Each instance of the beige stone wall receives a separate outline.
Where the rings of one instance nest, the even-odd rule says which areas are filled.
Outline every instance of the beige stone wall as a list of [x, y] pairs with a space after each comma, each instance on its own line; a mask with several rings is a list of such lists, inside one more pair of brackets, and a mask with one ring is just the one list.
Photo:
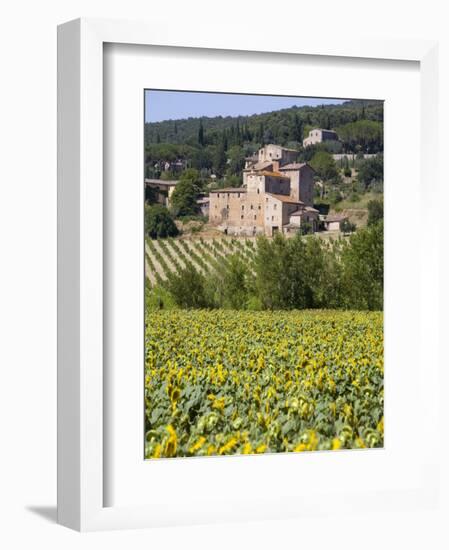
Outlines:
[[278, 194], [290, 195], [290, 179], [287, 174], [285, 177], [281, 177], [265, 175], [261, 175], [257, 173], [248, 173], [246, 177], [246, 185], [248, 192], [262, 193], [266, 192]]
[[307, 206], [313, 206], [314, 190], [314, 177], [313, 179], [314, 172], [310, 167], [306, 166], [300, 170], [299, 181], [299, 200], [303, 202]]
[[264, 226], [264, 209], [263, 194], [255, 192], [225, 192], [210, 193], [209, 220], [210, 222], [220, 226], [223, 230], [227, 228], [229, 233], [234, 233], [251, 234], [263, 232]]
[[264, 222], [266, 235], [272, 236], [275, 230], [282, 231], [282, 226], [289, 223], [289, 218], [291, 213], [298, 209], [298, 205], [290, 203], [286, 203], [269, 195], [266, 195], [265, 200], [265, 211]]
[[321, 134], [322, 133], [318, 130], [314, 129], [310, 131], [308, 136], [303, 140], [303, 146], [306, 147], [313, 144], [320, 143], [322, 139]]
[[249, 193], [263, 193], [265, 189], [265, 176], [259, 174], [254, 172], [255, 173], [248, 173], [246, 177], [246, 186]]
[[299, 170], [290, 170], [280, 171], [290, 178], [290, 196], [297, 201], [302, 201], [307, 206], [313, 206], [314, 188], [313, 170], [306, 165]]
[[265, 192], [270, 193], [286, 195], [290, 195], [291, 188], [290, 179], [289, 177], [279, 177], [265, 176]]
[[264, 162], [273, 160], [280, 159], [282, 155], [282, 147], [278, 145], [271, 144], [265, 146], [258, 151], [258, 158], [259, 162]]
[[327, 225], [327, 230], [330, 231], [339, 231], [340, 229], [340, 222], [338, 221], [334, 221], [336, 222], [329, 222]]
[[295, 162], [297, 157], [298, 153], [297, 151], [292, 151], [284, 149], [281, 146], [273, 144], [270, 144], [265, 146], [258, 151], [258, 158], [259, 162], [275, 161], [278, 160], [283, 164]]

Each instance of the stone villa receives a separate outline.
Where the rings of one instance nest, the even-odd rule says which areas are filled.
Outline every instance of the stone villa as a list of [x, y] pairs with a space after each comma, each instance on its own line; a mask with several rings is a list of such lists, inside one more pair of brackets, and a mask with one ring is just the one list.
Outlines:
[[338, 139], [337, 133], [335, 131], [324, 129], [319, 128], [315, 128], [309, 131], [309, 136], [303, 140], [303, 147], [305, 148], [312, 145], [326, 141], [337, 141]]
[[255, 157], [248, 158], [243, 173], [243, 186], [239, 188], [227, 188], [211, 191], [209, 195], [209, 221], [227, 234], [238, 235], [251, 235], [264, 234], [270, 237], [277, 232], [288, 233], [297, 232], [306, 222], [312, 231], [316, 231], [318, 227], [319, 213], [313, 208], [314, 170], [306, 163], [296, 163], [298, 151], [271, 144], [260, 149]]

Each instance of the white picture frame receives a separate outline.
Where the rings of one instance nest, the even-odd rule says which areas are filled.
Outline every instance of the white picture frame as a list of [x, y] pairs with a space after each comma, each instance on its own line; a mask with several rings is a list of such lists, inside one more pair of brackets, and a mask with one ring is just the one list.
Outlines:
[[[366, 491], [356, 494], [339, 489], [339, 511], [325, 504], [322, 494], [308, 495], [307, 503], [294, 494], [278, 501], [272, 494], [256, 502], [239, 495], [208, 505], [206, 498], [190, 507], [151, 506], [139, 503], [122, 506], [104, 506], [108, 489], [105, 485], [105, 431], [104, 414], [107, 398], [104, 377], [104, 314], [104, 186], [103, 178], [104, 144], [103, 60], [105, 44], [156, 45], [175, 55], [175, 48], [203, 48], [204, 52], [222, 50], [232, 55], [232, 51], [266, 52], [264, 39], [251, 29], [240, 37], [223, 38], [219, 35], [192, 38], [180, 24], [167, 42], [164, 30], [145, 23], [82, 19], [61, 25], [58, 29], [58, 522], [77, 530], [148, 527], [175, 524], [208, 522], [337, 513], [363, 508], [373, 513], [387, 502], [415, 509], [434, 505], [437, 497], [438, 481], [434, 468], [438, 463], [436, 446], [432, 446], [418, 458], [422, 476], [408, 487], [389, 492]], [[435, 156], [437, 148], [437, 120], [436, 83], [438, 72], [437, 43], [425, 41], [345, 40], [326, 36], [318, 45], [305, 34], [298, 38], [278, 33], [266, 53], [274, 63], [277, 56], [294, 55], [326, 56], [330, 58], [409, 61], [419, 63], [421, 137], [420, 142], [420, 185], [425, 186], [427, 196], [437, 196], [438, 190]], [[426, 243], [420, 250], [420, 342], [428, 351], [426, 372], [423, 377], [423, 356], [419, 359], [421, 368], [419, 372], [420, 398], [426, 410], [426, 420], [438, 424], [438, 331], [430, 330], [425, 321], [438, 318], [438, 248], [427, 232]], [[436, 230], [431, 209], [422, 206], [422, 224], [429, 224], [430, 233]], [[282, 467], [290, 467], [296, 456], [282, 457]], [[430, 289], [424, 301], [422, 292], [424, 287]], [[333, 460], [342, 460], [343, 453]]]

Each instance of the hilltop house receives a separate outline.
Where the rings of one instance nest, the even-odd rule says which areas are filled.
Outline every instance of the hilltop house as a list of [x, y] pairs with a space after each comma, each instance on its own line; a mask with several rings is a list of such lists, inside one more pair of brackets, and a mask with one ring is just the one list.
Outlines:
[[209, 195], [209, 221], [227, 234], [244, 235], [264, 234], [270, 236], [277, 232], [289, 233], [298, 231], [306, 222], [309, 229], [316, 231], [318, 227], [318, 211], [313, 208], [314, 170], [306, 163], [295, 163], [298, 151], [271, 144], [260, 149], [255, 157], [248, 158], [243, 173], [243, 186], [239, 188], [227, 188], [211, 191]]
[[326, 141], [337, 141], [338, 137], [336, 132], [331, 130], [317, 128], [313, 128], [315, 129], [310, 130], [308, 137], [303, 140], [303, 147], [305, 148], [312, 145]]

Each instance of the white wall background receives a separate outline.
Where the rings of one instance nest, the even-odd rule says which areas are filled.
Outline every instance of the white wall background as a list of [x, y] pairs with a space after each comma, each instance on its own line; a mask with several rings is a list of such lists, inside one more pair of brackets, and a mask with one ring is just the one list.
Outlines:
[[[365, 30], [370, 36], [417, 37], [441, 40], [440, 118], [442, 129], [448, 125], [449, 79], [449, 39], [443, 1], [431, 0], [417, 5], [405, 0], [362, 3], [357, 0], [347, 0], [344, 4], [330, 0], [312, 2], [285, 0], [281, 13], [278, 5], [264, 0], [210, 2], [171, 0], [162, 3], [149, 0], [74, 0], [11, 1], [2, 3], [0, 22], [1, 81], [0, 92], [0, 375], [0, 545], [5, 548], [39, 547], [54, 548], [150, 548], [255, 548], [292, 547], [377, 548], [381, 545], [404, 548], [448, 548], [449, 536], [443, 526], [444, 514], [431, 511], [417, 518], [397, 512], [395, 516], [362, 517], [333, 520], [306, 520], [168, 529], [148, 531], [78, 534], [55, 525], [56, 481], [56, 44], [56, 25], [79, 16], [153, 20], [170, 31], [170, 18], [181, 18], [192, 30], [192, 34], [220, 32], [232, 36], [243, 29], [241, 21], [271, 30], [277, 24], [287, 33], [308, 25], [320, 33], [348, 33]], [[435, 216], [445, 217], [449, 195], [446, 187], [435, 210]], [[448, 136], [441, 131], [441, 167], [447, 164]], [[447, 416], [448, 375], [443, 373], [442, 387], [443, 413]], [[448, 327], [447, 294], [444, 290], [441, 320]], [[447, 425], [442, 434], [443, 452], [448, 456]], [[447, 474], [444, 474], [446, 505], [448, 492]], [[445, 261], [443, 279], [449, 278]]]

